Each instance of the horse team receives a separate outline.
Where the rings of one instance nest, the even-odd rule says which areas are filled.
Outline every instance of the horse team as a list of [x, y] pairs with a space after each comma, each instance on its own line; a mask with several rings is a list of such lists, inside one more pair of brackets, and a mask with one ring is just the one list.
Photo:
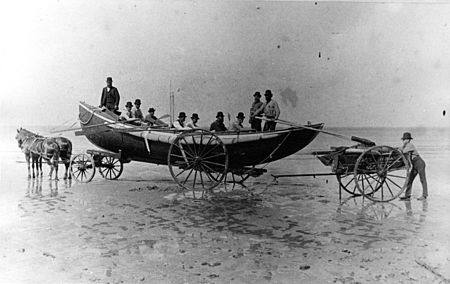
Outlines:
[[[58, 180], [58, 168], [59, 160], [61, 160], [65, 166], [65, 170], [64, 179], [72, 179], [69, 170], [70, 160], [72, 152], [72, 144], [70, 140], [64, 137], [44, 137], [22, 128], [17, 129], [16, 139], [19, 147], [24, 153], [28, 168], [28, 177], [31, 178], [31, 177], [35, 178], [43, 175], [42, 168], [42, 159], [44, 159], [51, 168], [49, 175], [50, 180], [53, 176], [53, 171], [55, 174], [55, 180]], [[31, 171], [30, 168], [30, 163], [31, 165]]]

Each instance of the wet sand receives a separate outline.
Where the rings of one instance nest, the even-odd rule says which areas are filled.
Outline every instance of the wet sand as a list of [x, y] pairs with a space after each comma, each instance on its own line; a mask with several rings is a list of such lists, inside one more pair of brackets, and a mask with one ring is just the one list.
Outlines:
[[[267, 190], [252, 198], [228, 198], [216, 200], [194, 200], [181, 198], [165, 167], [138, 163], [127, 164], [119, 181], [105, 181], [98, 174], [90, 184], [83, 184], [67, 181], [49, 181], [46, 176], [34, 180], [26, 178], [26, 164], [15, 162], [23, 159], [20, 152], [2, 152], [0, 174], [0, 283], [371, 283], [450, 283], [450, 224], [449, 220], [450, 186], [447, 159], [438, 157], [426, 160], [430, 191], [430, 200], [409, 202], [395, 201], [385, 204], [376, 204], [360, 198], [349, 198], [345, 192], [340, 203], [336, 180], [332, 177], [292, 179], [280, 179], [277, 185], [267, 185], [272, 181], [269, 174], [247, 183], [251, 188]], [[287, 159], [282, 162], [270, 164], [269, 173], [280, 172], [291, 164], [299, 164], [295, 159]], [[304, 163], [296, 172], [309, 172], [314, 169], [311, 163]], [[418, 197], [421, 191], [419, 180], [414, 183], [413, 194]], [[44, 173], [48, 173], [48, 167], [44, 165]]]

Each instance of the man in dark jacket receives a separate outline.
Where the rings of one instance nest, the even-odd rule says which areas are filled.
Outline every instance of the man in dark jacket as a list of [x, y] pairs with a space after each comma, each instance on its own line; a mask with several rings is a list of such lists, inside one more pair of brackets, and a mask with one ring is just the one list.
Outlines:
[[224, 116], [222, 112], [218, 112], [216, 116], [216, 120], [210, 125], [210, 131], [220, 132], [225, 131], [227, 131], [227, 129], [224, 124], [223, 122], [224, 120]]
[[107, 77], [106, 81], [107, 85], [102, 91], [101, 99], [100, 108], [105, 108], [111, 111], [115, 111], [118, 110], [119, 103], [120, 99], [120, 96], [118, 91], [117, 88], [113, 87], [112, 84], [112, 79], [111, 77]]

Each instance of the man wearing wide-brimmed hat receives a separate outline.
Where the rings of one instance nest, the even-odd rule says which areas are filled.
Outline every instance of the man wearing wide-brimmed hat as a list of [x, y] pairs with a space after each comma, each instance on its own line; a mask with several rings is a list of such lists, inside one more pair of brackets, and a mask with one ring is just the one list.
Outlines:
[[193, 113], [191, 117], [191, 121], [187, 123], [186, 127], [188, 127], [192, 129], [197, 129], [200, 127], [197, 124], [199, 119], [200, 119], [197, 113]]
[[254, 101], [250, 109], [250, 117], [249, 122], [251, 126], [251, 128], [257, 131], [261, 131], [262, 130], [261, 123], [262, 123], [261, 119], [258, 119], [254, 117], [257, 116], [262, 115], [263, 111], [263, 107], [261, 107], [265, 104], [260, 100], [261, 96], [260, 92], [255, 92], [253, 96], [254, 97]]
[[245, 117], [243, 112], [239, 112], [236, 118], [237, 118], [237, 120], [233, 122], [230, 128], [231, 131], [240, 131], [244, 128], [243, 123]]
[[173, 122], [173, 126], [178, 130], [189, 130], [192, 129], [186, 126], [185, 125], [185, 121], [187, 116], [186, 116], [185, 112], [180, 112], [177, 120]]
[[106, 81], [107, 85], [107, 86], [103, 88], [101, 98], [100, 108], [105, 108], [111, 111], [117, 111], [118, 109], [120, 98], [119, 92], [118, 92], [117, 88], [112, 86], [113, 81], [111, 77], [107, 77]]
[[420, 156], [415, 146], [411, 143], [412, 138], [411, 133], [405, 132], [402, 137], [403, 145], [401, 149], [411, 163], [412, 167], [407, 183], [405, 194], [403, 197], [400, 197], [400, 200], [409, 201], [411, 197], [412, 185], [415, 178], [419, 173], [419, 175], [422, 186], [423, 191], [422, 196], [417, 199], [420, 200], [425, 200], [428, 196], [427, 182], [426, 178], [425, 169], [426, 165], [424, 161]]
[[210, 131], [220, 132], [227, 131], [227, 129], [224, 124], [223, 121], [224, 121], [224, 117], [223, 112], [219, 111], [216, 116], [216, 120], [210, 125]]

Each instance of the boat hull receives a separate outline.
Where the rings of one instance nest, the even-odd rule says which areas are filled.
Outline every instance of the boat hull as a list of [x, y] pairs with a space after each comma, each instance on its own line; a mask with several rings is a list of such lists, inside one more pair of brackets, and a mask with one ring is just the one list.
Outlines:
[[[121, 123], [114, 123], [118, 117], [108, 111], [103, 112], [85, 103], [79, 103], [79, 116], [83, 133], [90, 142], [103, 149], [114, 152], [121, 152], [122, 159], [126, 161], [136, 161], [166, 165], [168, 153], [172, 142], [180, 132], [172, 130], [161, 131], [161, 130], [150, 131], [128, 132], [122, 130], [134, 127]], [[257, 165], [278, 160], [293, 154], [307, 146], [317, 135], [318, 131], [297, 127], [268, 132], [247, 132], [235, 133], [231, 132], [215, 133], [225, 144], [228, 156], [228, 168], [231, 169]], [[309, 128], [322, 129], [324, 124], [307, 125]]]

